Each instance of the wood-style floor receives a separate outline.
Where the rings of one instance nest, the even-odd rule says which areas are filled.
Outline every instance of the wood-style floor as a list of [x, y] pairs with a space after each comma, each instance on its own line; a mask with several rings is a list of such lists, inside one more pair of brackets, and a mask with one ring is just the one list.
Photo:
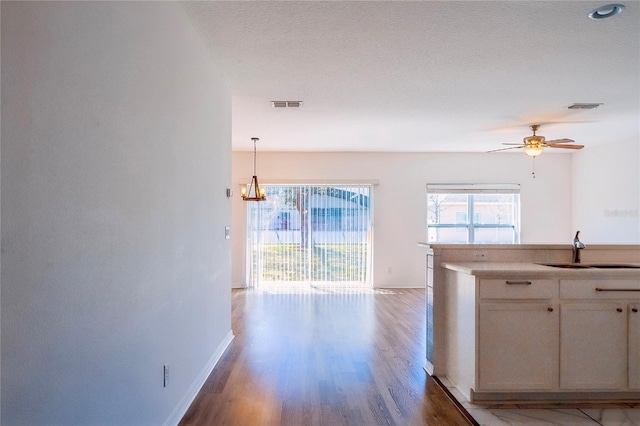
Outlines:
[[209, 377], [180, 424], [185, 425], [441, 425], [453, 426], [469, 424], [434, 381], [424, 370], [425, 312], [424, 289], [400, 289], [391, 291], [347, 292], [324, 292], [289, 294], [285, 291], [232, 290], [232, 326], [235, 338]]

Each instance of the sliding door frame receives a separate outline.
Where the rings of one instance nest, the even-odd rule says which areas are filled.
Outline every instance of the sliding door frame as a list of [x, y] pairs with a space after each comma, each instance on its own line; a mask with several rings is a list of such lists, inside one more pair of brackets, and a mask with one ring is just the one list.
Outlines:
[[[374, 185], [378, 182], [336, 182], [326, 183], [290, 181], [283, 183], [262, 183], [267, 191], [267, 201], [246, 203], [246, 248], [245, 253], [246, 287], [260, 287], [267, 283], [283, 285], [315, 285], [335, 287], [373, 288]], [[273, 260], [273, 256], [285, 257], [285, 262], [292, 262], [289, 271], [285, 265], [279, 270], [279, 259]], [[290, 277], [265, 281], [264, 267], [267, 263], [269, 267], [268, 276]], [[274, 197], [278, 201], [286, 200], [282, 203], [274, 202]], [[279, 254], [267, 253], [272, 252], [280, 250]]]

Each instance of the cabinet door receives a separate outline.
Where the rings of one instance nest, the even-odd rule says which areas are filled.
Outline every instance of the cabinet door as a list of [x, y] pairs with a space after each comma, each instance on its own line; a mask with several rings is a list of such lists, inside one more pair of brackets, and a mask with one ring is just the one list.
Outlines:
[[561, 338], [560, 347], [560, 385], [561, 389], [569, 390], [573, 389], [610, 390], [622, 389], [626, 388], [627, 373], [627, 323], [626, 304], [611, 302], [583, 302], [581, 303], [563, 303], [561, 307], [560, 334]]
[[635, 303], [629, 305], [629, 320], [628, 324], [629, 330], [628, 353], [629, 389], [640, 389], [640, 303]]
[[558, 309], [550, 303], [510, 302], [506, 303], [481, 303], [479, 307], [478, 346], [477, 391], [486, 390], [535, 390], [550, 389], [557, 386], [559, 333]]

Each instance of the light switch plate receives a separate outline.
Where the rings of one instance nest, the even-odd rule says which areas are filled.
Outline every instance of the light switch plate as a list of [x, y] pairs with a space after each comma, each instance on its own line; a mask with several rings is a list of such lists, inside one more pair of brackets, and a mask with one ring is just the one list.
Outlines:
[[226, 226], [225, 227], [225, 239], [230, 239], [230, 227]]

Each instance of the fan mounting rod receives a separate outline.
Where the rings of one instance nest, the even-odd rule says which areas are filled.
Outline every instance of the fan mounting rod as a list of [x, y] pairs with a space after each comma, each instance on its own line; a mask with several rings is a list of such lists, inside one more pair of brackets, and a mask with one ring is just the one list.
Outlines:
[[541, 125], [535, 124], [531, 125], [530, 127], [533, 132], [534, 137], [536, 134], [536, 132], [540, 126]]

